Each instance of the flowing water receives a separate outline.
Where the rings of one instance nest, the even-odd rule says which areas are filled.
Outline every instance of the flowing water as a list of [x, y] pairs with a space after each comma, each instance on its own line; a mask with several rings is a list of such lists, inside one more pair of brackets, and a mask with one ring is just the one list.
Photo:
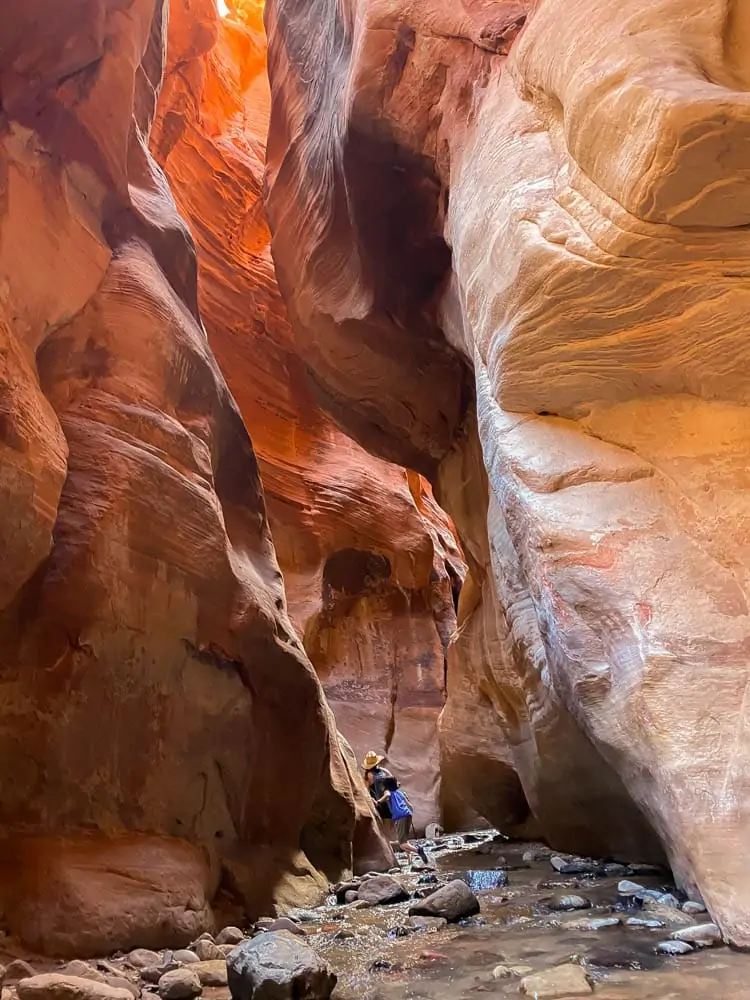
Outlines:
[[[545, 858], [527, 863], [522, 860], [530, 844], [490, 843], [435, 854], [439, 878], [464, 877], [479, 897], [482, 913], [464, 924], [403, 935], [409, 903], [363, 909], [332, 905], [315, 910], [317, 919], [306, 924], [310, 943], [327, 960], [340, 977], [334, 996], [346, 1000], [468, 1000], [482, 994], [519, 998], [520, 975], [494, 979], [493, 970], [500, 964], [525, 967], [537, 973], [565, 962], [577, 962], [586, 972], [599, 1000], [750, 1000], [750, 956], [723, 947], [702, 950], [677, 958], [656, 955], [655, 944], [668, 938], [672, 928], [651, 929], [620, 924], [595, 930], [581, 928], [590, 919], [617, 916], [623, 921], [635, 914], [622, 911], [617, 892], [618, 879], [559, 875]], [[552, 913], [544, 900], [559, 892], [580, 894], [592, 902], [589, 910]], [[631, 876], [642, 886], [669, 891], [669, 876], [656, 874]], [[410, 891], [430, 887], [418, 883], [424, 873], [404, 874], [401, 879]], [[705, 915], [692, 918], [694, 924], [710, 919]], [[656, 915], [646, 911], [635, 915], [646, 919]]]

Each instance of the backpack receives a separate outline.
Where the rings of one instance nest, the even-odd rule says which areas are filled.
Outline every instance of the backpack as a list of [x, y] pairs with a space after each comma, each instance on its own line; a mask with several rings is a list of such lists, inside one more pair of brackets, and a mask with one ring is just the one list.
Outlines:
[[391, 791], [389, 802], [392, 819], [395, 821], [412, 816], [412, 810], [406, 796], [399, 788]]

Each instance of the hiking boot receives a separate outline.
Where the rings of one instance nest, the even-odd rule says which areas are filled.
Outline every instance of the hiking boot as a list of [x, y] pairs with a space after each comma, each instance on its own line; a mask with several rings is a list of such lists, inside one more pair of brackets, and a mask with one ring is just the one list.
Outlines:
[[424, 847], [420, 846], [416, 848], [418, 855], [424, 864], [429, 866], [429, 859], [426, 852]]

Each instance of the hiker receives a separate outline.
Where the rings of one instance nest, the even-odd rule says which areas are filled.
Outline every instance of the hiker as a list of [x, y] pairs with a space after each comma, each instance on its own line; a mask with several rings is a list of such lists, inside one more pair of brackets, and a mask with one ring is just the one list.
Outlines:
[[413, 829], [413, 811], [408, 799], [394, 776], [386, 769], [381, 767], [384, 757], [370, 750], [362, 761], [369, 792], [374, 801], [378, 813], [384, 821], [392, 825], [397, 846], [408, 855], [418, 855], [424, 864], [430, 864], [425, 850], [410, 843], [409, 836]]

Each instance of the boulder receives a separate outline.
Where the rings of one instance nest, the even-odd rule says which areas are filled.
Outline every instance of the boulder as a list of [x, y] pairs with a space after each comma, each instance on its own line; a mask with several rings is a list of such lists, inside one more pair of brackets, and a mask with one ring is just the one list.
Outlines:
[[591, 904], [587, 898], [576, 894], [566, 893], [557, 893], [547, 902], [550, 909], [557, 911], [580, 910], [590, 908]]
[[279, 931], [286, 931], [295, 935], [302, 936], [306, 935], [306, 931], [290, 918], [286, 916], [282, 916], [273, 921], [267, 928], [268, 932]]
[[65, 965], [60, 971], [61, 974], [80, 978], [87, 978], [95, 980], [99, 982], [107, 982], [107, 977], [103, 973], [87, 962], [80, 960], [73, 960]]
[[193, 951], [189, 949], [179, 949], [174, 951], [172, 956], [174, 961], [183, 964], [192, 964], [200, 961], [198, 955]]
[[128, 954], [126, 960], [129, 964], [135, 968], [140, 969], [159, 966], [162, 962], [162, 954], [148, 949], [138, 948]]
[[371, 905], [384, 905], [398, 903], [409, 899], [409, 894], [401, 883], [395, 878], [389, 875], [378, 875], [361, 883], [357, 891], [358, 899], [363, 900]]
[[17, 983], [21, 980], [35, 976], [36, 972], [30, 964], [20, 959], [15, 959], [8, 964], [4, 971], [2, 979], [2, 985], [13, 985]]
[[717, 925], [710, 923], [706, 923], [676, 930], [671, 936], [672, 940], [686, 942], [699, 948], [713, 947], [722, 944], [722, 937], [721, 932]]
[[245, 936], [240, 928], [230, 925], [222, 929], [215, 937], [215, 942], [217, 945], [228, 944], [234, 945], [239, 943], [243, 940]]
[[180, 968], [165, 972], [158, 981], [158, 992], [162, 1000], [188, 1000], [199, 995], [202, 991], [201, 981], [193, 968]]
[[409, 916], [423, 916], [442, 917], [450, 923], [479, 913], [480, 907], [479, 901], [463, 880], [455, 879], [435, 891], [425, 898], [413, 904], [409, 909]]
[[693, 945], [687, 942], [672, 940], [666, 940], [656, 945], [656, 953], [672, 956], [679, 956], [688, 954], [694, 951]]
[[119, 989], [89, 978], [68, 976], [58, 973], [49, 973], [22, 979], [16, 987], [19, 1000], [133, 1000], [132, 993], [125, 989]]
[[196, 963], [190, 966], [189, 971], [197, 975], [199, 979], [201, 986], [220, 987], [227, 985], [227, 962], [223, 959]]
[[546, 971], [530, 975], [523, 978], [520, 987], [520, 991], [536, 1000], [562, 1000], [562, 998], [579, 997], [593, 993], [593, 988], [583, 970], [578, 965], [563, 965]]
[[217, 944], [212, 939], [199, 939], [195, 944], [194, 948], [192, 949], [201, 961], [207, 961], [220, 959], [224, 957]]
[[328, 1000], [338, 979], [324, 961], [305, 943], [295, 936], [282, 931], [265, 933], [251, 940], [242, 942], [227, 959], [228, 983], [233, 1000], [323, 1000]]

